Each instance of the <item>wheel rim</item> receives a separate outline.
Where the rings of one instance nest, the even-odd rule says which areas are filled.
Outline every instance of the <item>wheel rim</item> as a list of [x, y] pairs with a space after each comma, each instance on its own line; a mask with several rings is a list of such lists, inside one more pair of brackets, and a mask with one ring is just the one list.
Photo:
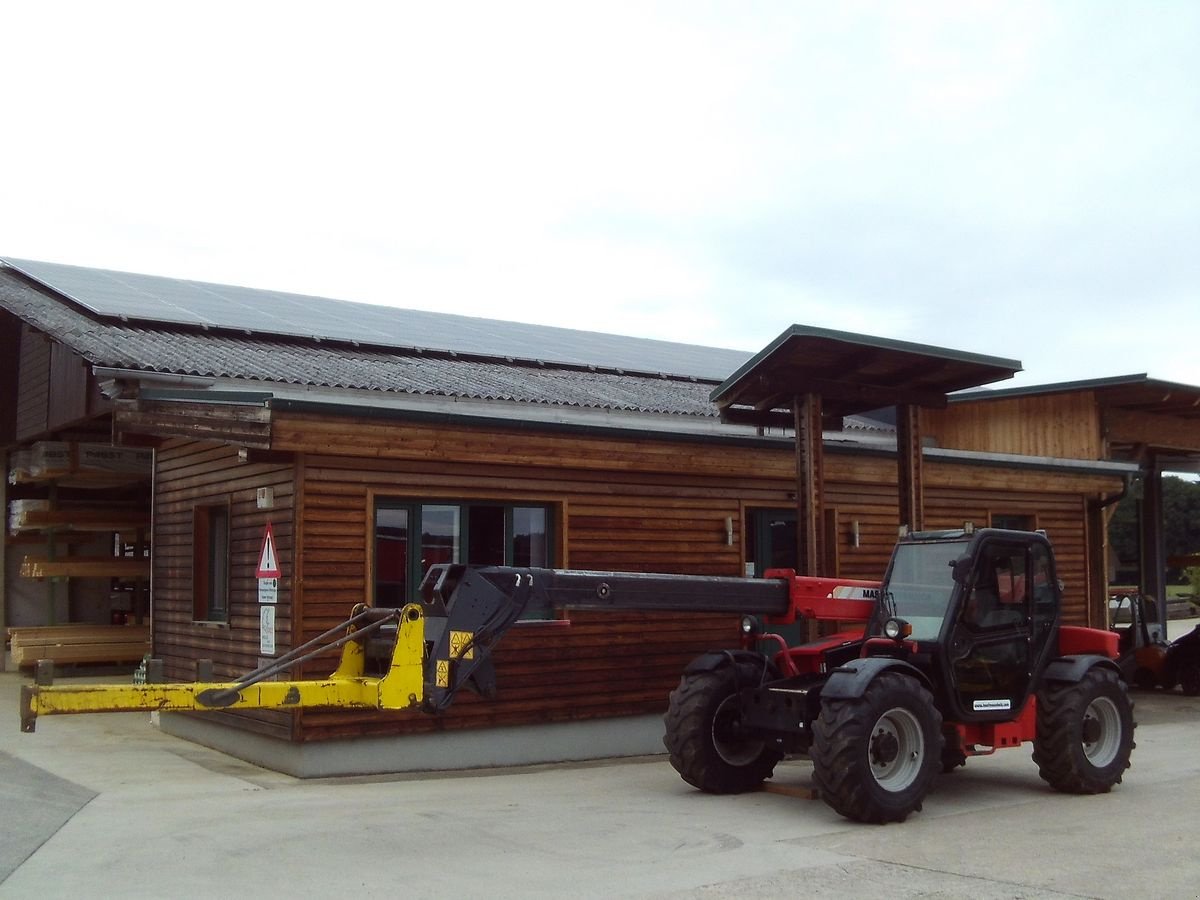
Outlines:
[[1084, 753], [1089, 762], [1097, 768], [1104, 768], [1116, 759], [1121, 743], [1121, 726], [1120, 715], [1115, 703], [1107, 697], [1097, 697], [1090, 704], [1084, 714], [1082, 733], [1082, 740]]
[[896, 792], [904, 790], [915, 782], [920, 772], [925, 753], [924, 738], [919, 721], [909, 710], [897, 706], [881, 715], [874, 726], [868, 750], [870, 769], [876, 782], [887, 791]]
[[738, 709], [738, 696], [734, 694], [725, 698], [718, 707], [713, 719], [712, 732], [712, 743], [719, 757], [727, 764], [734, 767], [741, 767], [753, 763], [763, 752], [765, 745], [762, 741], [748, 740], [739, 735], [740, 716]]

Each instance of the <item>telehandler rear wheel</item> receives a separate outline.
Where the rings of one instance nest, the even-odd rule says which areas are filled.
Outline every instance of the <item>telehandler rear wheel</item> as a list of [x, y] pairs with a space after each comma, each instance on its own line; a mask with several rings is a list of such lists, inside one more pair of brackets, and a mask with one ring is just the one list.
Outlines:
[[874, 679], [860, 698], [823, 700], [821, 712], [815, 724], [812, 757], [815, 779], [823, 799], [838, 813], [856, 821], [881, 824], [902, 821], [911, 813], [919, 810], [937, 774], [942, 770], [942, 718], [929, 691], [913, 678], [896, 672], [884, 672]]
[[1038, 692], [1037, 727], [1033, 756], [1041, 777], [1057, 790], [1069, 793], [1090, 794], [1107, 792], [1122, 780], [1124, 770], [1129, 767], [1134, 735], [1133, 707], [1124, 684], [1114, 670], [1096, 667], [1092, 669], [1077, 683], [1049, 683]]
[[761, 679], [761, 668], [745, 663], [736, 663], [714, 670], [684, 674], [677, 689], [671, 693], [669, 707], [665, 717], [664, 743], [668, 749], [671, 763], [685, 781], [703, 791], [716, 794], [737, 793], [753, 790], [771, 775], [782, 754], [761, 739], [741, 732], [741, 720], [738, 704], [738, 690], [757, 684]]

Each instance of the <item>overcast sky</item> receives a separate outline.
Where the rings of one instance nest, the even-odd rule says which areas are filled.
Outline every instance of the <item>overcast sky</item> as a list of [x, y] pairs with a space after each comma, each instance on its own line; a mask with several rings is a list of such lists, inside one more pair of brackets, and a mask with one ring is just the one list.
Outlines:
[[1200, 2], [1170, 2], [620, 3], [123, 3], [5, 4], [0, 74], [4, 90], [0, 168], [0, 255], [149, 273], [758, 351], [791, 323], [854, 331], [1023, 360], [1023, 385], [1136, 373], [1200, 385]]

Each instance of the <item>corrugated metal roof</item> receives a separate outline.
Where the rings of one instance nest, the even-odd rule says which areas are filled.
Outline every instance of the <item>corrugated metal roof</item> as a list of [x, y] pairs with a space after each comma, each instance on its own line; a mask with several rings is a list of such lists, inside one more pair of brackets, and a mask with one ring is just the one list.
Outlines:
[[7, 270], [0, 269], [0, 306], [74, 350], [94, 365], [143, 371], [323, 387], [558, 405], [597, 409], [715, 417], [716, 409], [707, 398], [714, 381], [507, 361], [296, 340], [250, 334], [207, 333], [176, 326], [141, 327], [95, 319]]
[[743, 351], [377, 305], [142, 274], [7, 258], [0, 261], [82, 307], [97, 321], [128, 324], [143, 323], [156, 329], [171, 325], [250, 332], [261, 337], [319, 338], [404, 349], [432, 349], [505, 359], [519, 359], [722, 380], [752, 356]]

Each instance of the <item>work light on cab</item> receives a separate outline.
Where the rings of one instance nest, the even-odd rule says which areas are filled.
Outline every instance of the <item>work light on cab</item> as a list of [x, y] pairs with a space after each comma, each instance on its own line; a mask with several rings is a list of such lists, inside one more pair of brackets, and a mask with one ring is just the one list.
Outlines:
[[902, 640], [910, 636], [912, 632], [912, 625], [908, 622], [899, 618], [890, 618], [884, 623], [883, 632], [886, 637], [893, 640]]

